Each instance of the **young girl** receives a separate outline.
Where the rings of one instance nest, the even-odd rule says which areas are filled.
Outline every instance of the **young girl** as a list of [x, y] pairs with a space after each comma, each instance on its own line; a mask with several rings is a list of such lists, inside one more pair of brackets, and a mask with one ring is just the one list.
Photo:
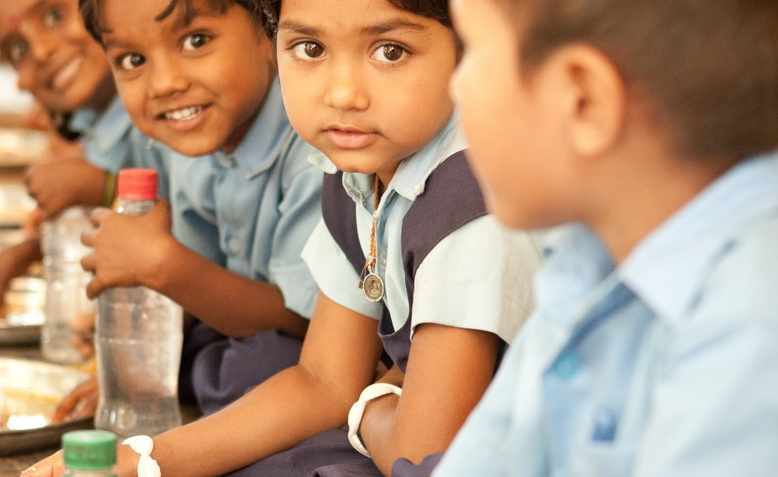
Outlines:
[[[252, 464], [235, 475], [328, 475], [351, 472], [360, 475], [390, 474], [394, 466], [417, 462], [444, 450], [493, 377], [501, 350], [531, 305], [529, 299], [517, 303], [503, 300], [517, 291], [528, 297], [530, 277], [539, 258], [530, 240], [524, 236], [516, 256], [507, 254], [497, 222], [485, 213], [483, 201], [463, 158], [464, 144], [446, 88], [458, 56], [457, 40], [449, 25], [446, 1], [324, 0], [309, 2], [290, 0], [265, 4], [275, 41], [281, 83], [290, 120], [302, 136], [324, 153], [315, 159], [326, 172], [323, 200], [324, 221], [316, 228], [303, 253], [321, 291], [298, 365], [275, 375], [217, 414], [155, 437], [152, 455], [166, 475], [219, 475]], [[102, 23], [118, 44], [137, 45], [153, 34], [147, 28], [159, 12], [118, 0], [102, 0]], [[124, 445], [120, 449], [120, 475], [134, 475], [138, 457]], [[384, 351], [394, 364], [378, 385], [372, 385], [378, 360]], [[55, 457], [37, 466], [42, 476], [58, 465]], [[140, 63], [130, 49], [116, 57], [122, 62]], [[350, 408], [349, 433], [342, 429]]]
[[454, 9], [467, 50], [454, 85], [472, 147], [472, 163], [489, 190], [490, 205], [502, 222], [517, 228], [545, 227], [572, 221], [555, 232], [554, 249], [537, 278], [538, 308], [507, 356], [495, 382], [436, 470], [438, 476], [733, 476], [775, 476], [778, 408], [778, 318], [775, 285], [778, 280], [778, 156], [763, 156], [778, 147], [778, 3], [771, 1], [540, 0], [459, 0]]

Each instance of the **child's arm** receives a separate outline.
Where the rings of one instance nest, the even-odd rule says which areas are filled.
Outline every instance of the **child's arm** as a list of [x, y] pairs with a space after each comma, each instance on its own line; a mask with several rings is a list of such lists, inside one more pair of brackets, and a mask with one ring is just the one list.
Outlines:
[[[372, 381], [381, 348], [375, 320], [347, 309], [320, 294], [298, 365], [281, 372], [258, 386], [221, 411], [192, 423], [166, 432], [154, 438], [153, 456], [160, 464], [162, 476], [202, 477], [225, 474], [291, 447], [309, 437], [344, 424], [348, 410], [363, 388]], [[61, 477], [61, 457], [59, 453], [35, 464], [35, 471], [28, 470], [24, 475], [31, 477]], [[133, 477], [137, 474], [137, 455], [125, 446], [119, 446], [116, 476]]]
[[5, 292], [10, 284], [11, 280], [24, 274], [32, 263], [41, 259], [40, 244], [38, 238], [30, 238], [16, 245], [10, 247], [4, 250], [0, 254], [0, 305], [3, 304]]
[[[445, 450], [490, 383], [496, 366], [499, 338], [489, 333], [432, 324], [424, 324], [415, 331], [401, 398], [389, 395], [370, 402], [366, 408], [360, 429], [360, 434], [375, 463], [385, 475], [391, 475], [393, 463], [400, 458], [406, 458], [417, 463], [427, 456]], [[434, 408], [445, 412], [430, 412]]]
[[107, 172], [87, 162], [85, 158], [76, 154], [64, 154], [57, 157], [42, 161], [30, 167], [24, 179], [29, 193], [37, 202], [46, 217], [55, 216], [68, 207], [79, 205], [90, 205], [97, 206], [103, 203], [106, 184]]
[[279, 289], [270, 284], [249, 279], [229, 271], [181, 245], [170, 233], [170, 213], [167, 204], [161, 203], [148, 214], [141, 216], [120, 215], [105, 209], [96, 210], [92, 215], [98, 230], [84, 236], [84, 243], [94, 248], [94, 253], [81, 261], [85, 269], [96, 274], [86, 289], [91, 299], [110, 287], [142, 285], [154, 289], [167, 296], [220, 332], [232, 336], [250, 336], [263, 329], [280, 329], [297, 336], [303, 336], [308, 321], [286, 308], [284, 298]]
[[25, 177], [25, 183], [31, 196], [38, 201], [39, 207], [46, 217], [54, 216], [68, 207], [78, 205], [99, 205], [103, 202], [107, 171], [87, 161], [85, 147], [82, 142], [70, 142], [63, 139], [56, 133], [51, 133], [47, 157], [29, 168]]

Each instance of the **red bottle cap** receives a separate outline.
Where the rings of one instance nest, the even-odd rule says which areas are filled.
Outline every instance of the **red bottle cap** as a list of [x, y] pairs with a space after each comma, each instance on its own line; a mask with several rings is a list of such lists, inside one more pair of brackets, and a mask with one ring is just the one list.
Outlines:
[[156, 171], [152, 169], [125, 169], [120, 171], [118, 176], [117, 193], [119, 199], [130, 200], [157, 200], [158, 184], [158, 175]]

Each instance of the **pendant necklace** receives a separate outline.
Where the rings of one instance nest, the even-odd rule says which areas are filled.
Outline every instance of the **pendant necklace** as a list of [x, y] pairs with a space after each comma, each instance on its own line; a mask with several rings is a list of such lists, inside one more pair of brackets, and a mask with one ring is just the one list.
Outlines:
[[385, 287], [383, 279], [378, 275], [377, 270], [378, 257], [377, 250], [377, 240], [378, 210], [380, 195], [380, 183], [377, 173], [374, 179], [374, 209], [370, 235], [370, 252], [361, 275], [360, 286], [367, 300], [374, 303], [381, 302], [385, 295]]

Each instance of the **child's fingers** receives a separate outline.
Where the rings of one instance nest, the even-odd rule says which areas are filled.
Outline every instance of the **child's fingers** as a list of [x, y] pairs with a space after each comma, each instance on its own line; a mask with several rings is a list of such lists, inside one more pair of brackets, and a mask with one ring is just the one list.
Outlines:
[[54, 422], [61, 422], [69, 418], [73, 418], [77, 414], [82, 414], [85, 406], [88, 408], [90, 401], [96, 398], [98, 391], [96, 379], [92, 378], [82, 383], [72, 390], [60, 403], [55, 411], [53, 418]]
[[64, 471], [63, 466], [62, 451], [60, 451], [40, 461], [21, 473], [21, 477], [61, 477]]
[[87, 295], [89, 299], [96, 299], [102, 292], [107, 287], [97, 276], [87, 284], [86, 291]]
[[162, 216], [169, 220], [170, 212], [170, 206], [168, 202], [163, 200], [160, 200], [152, 212]]
[[75, 420], [91, 417], [95, 415], [98, 399], [98, 393], [96, 389], [92, 394], [83, 397], [78, 403], [76, 407], [70, 415], [70, 419]]
[[101, 207], [94, 209], [90, 215], [90, 218], [93, 224], [94, 225], [99, 227], [105, 219], [107, 217], [112, 215], [114, 213], [109, 209]]
[[[80, 262], [83, 269], [88, 272], [94, 273], [96, 270], [96, 258], [95, 254], [90, 254], [83, 257]], [[84, 236], [82, 236], [82, 244], [90, 246], [92, 245], [84, 240]]]
[[96, 231], [87, 231], [82, 233], [81, 238], [81, 243], [86, 246], [94, 248], [94, 245], [96, 241]]

